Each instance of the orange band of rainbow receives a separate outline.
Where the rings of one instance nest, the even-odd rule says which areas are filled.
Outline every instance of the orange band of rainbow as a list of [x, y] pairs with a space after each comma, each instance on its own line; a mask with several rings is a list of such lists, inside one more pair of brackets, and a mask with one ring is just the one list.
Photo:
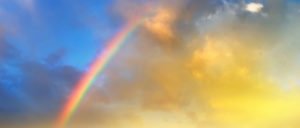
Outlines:
[[125, 26], [107, 45], [100, 55], [90, 66], [87, 72], [85, 73], [76, 86], [73, 93], [71, 95], [67, 102], [63, 108], [56, 123], [56, 127], [59, 128], [63, 128], [67, 124], [71, 117], [78, 107], [81, 101], [84, 97], [93, 83], [97, 75], [102, 72], [105, 67], [109, 61], [115, 54], [126, 40], [131, 34], [139, 24], [137, 19], [136, 19], [134, 20], [133, 20], [127, 24]]

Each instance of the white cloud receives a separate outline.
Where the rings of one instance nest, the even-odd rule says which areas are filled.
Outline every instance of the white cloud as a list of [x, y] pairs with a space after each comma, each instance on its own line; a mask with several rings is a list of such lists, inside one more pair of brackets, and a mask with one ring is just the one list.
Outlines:
[[257, 13], [261, 11], [264, 6], [260, 3], [250, 3], [246, 5], [245, 9], [250, 12], [255, 13]]

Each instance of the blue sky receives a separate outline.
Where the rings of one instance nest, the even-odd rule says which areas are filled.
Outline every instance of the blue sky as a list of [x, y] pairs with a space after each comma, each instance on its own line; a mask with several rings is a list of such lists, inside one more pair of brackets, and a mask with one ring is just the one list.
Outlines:
[[[21, 3], [16, 1], [1, 1], [0, 6], [4, 16], [0, 16], [0, 22], [4, 32], [7, 29], [17, 29], [10, 33], [9, 32], [2, 35], [5, 41], [17, 47], [22, 53], [23, 57], [35, 59], [43, 59], [52, 54], [58, 51], [63, 51], [65, 54], [62, 60], [63, 63], [69, 65], [74, 66], [81, 69], [87, 66], [88, 63], [92, 60], [96, 53], [115, 32], [121, 24], [120, 22], [112, 19], [114, 18], [111, 14], [113, 0], [103, 0], [99, 1], [95, 0], [88, 1], [82, 0], [72, 1], [50, 0], [44, 0], [42, 1], [34, 1], [32, 7], [26, 7], [25, 3]], [[10, 24], [12, 25], [5, 25]]]

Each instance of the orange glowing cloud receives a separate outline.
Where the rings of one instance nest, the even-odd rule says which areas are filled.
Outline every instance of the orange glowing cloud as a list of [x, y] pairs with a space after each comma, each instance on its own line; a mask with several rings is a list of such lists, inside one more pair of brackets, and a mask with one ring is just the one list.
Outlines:
[[174, 33], [172, 27], [172, 25], [176, 18], [175, 11], [174, 13], [171, 9], [165, 8], [160, 8], [156, 10], [152, 17], [147, 18], [144, 25], [145, 25], [146, 28], [160, 40], [161, 40], [164, 42], [169, 42], [175, 38]]

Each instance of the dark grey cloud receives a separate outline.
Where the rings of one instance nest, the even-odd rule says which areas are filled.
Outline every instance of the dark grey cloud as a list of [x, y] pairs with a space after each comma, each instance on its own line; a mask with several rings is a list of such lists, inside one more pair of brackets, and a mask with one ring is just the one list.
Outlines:
[[57, 111], [60, 109], [64, 102], [67, 98], [71, 91], [81, 74], [80, 71], [71, 66], [61, 64], [60, 61], [66, 53], [65, 50], [61, 50], [49, 55], [46, 59], [42, 60], [29, 60], [21, 56], [22, 52], [12, 45], [4, 40], [0, 41], [0, 113], [0, 124], [13, 124], [17, 122], [21, 123], [26, 120], [36, 118], [34, 119], [40, 120], [54, 116], [56, 116]]
[[49, 65], [53, 65], [54, 66], [61, 63], [61, 61], [66, 54], [66, 49], [60, 49], [51, 54], [47, 57], [45, 58], [45, 62], [49, 64]]
[[0, 37], [0, 64], [2, 64], [12, 59], [13, 58], [18, 58], [20, 54], [18, 50], [13, 46], [5, 41], [4, 40], [4, 39]]

